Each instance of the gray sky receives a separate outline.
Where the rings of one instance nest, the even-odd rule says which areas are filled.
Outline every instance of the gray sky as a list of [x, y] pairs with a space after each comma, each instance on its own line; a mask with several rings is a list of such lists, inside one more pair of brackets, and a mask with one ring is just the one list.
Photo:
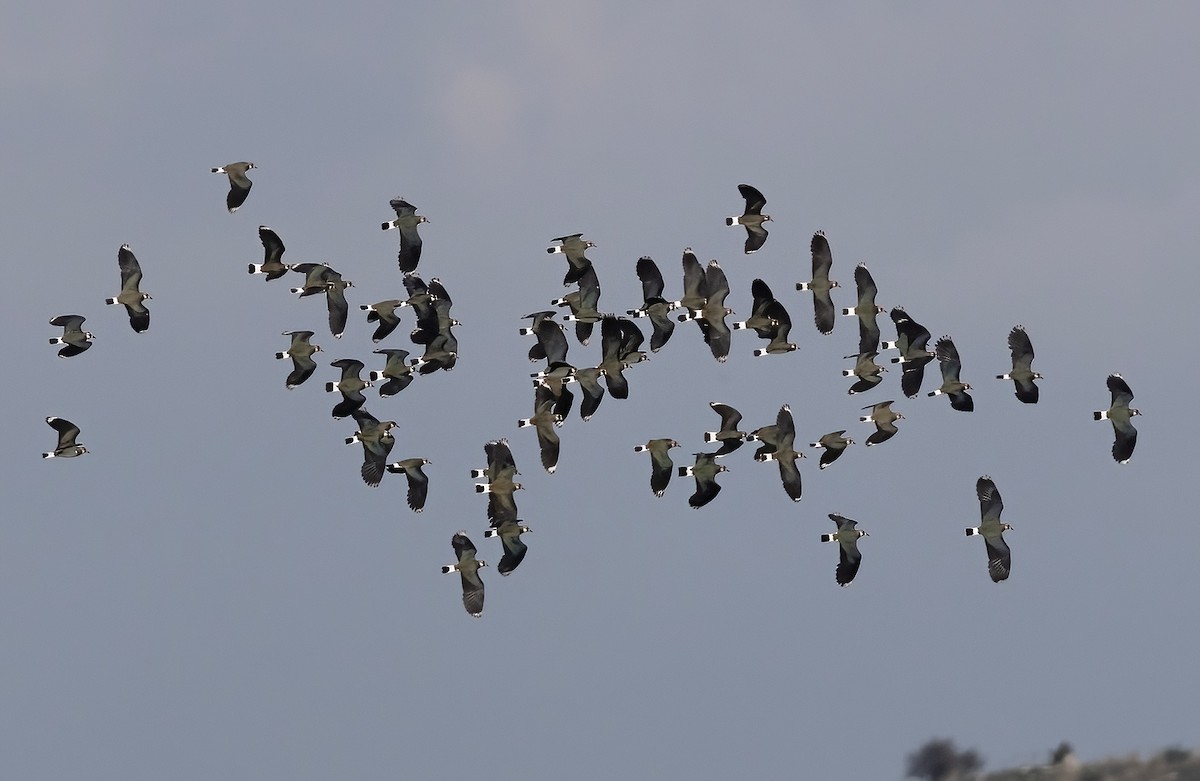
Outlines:
[[[5, 517], [0, 529], [0, 775], [20, 779], [427, 778], [471, 771], [497, 778], [899, 778], [906, 754], [934, 735], [980, 749], [990, 768], [1041, 761], [1064, 738], [1086, 758], [1195, 743], [1197, 612], [1187, 586], [1200, 538], [1190, 497], [1193, 368], [1164, 368], [1195, 349], [1179, 291], [1195, 290], [1200, 124], [1191, 83], [1200, 66], [1194, 6], [861, 4], [851, 8], [566, 2], [444, 3], [427, 10], [349, 2], [306, 13], [278, 3], [68, 4], [0, 13], [0, 132], [7, 154], [0, 212], [10, 284], [0, 339], [13, 372], [4, 384]], [[749, 313], [751, 279], [762, 276], [792, 312], [797, 353], [755, 360], [756, 338], [738, 332], [729, 362], [717, 365], [690, 323], [650, 362], [628, 371], [632, 396], [565, 424], [559, 472], [542, 472], [532, 432], [515, 429], [533, 401], [520, 318], [562, 294], [563, 260], [544, 254], [551, 237], [581, 231], [593, 240], [604, 311], [640, 304], [634, 260], [654, 256], [678, 296], [681, 249], [723, 262], [739, 317]], [[420, 273], [441, 278], [455, 298], [460, 364], [366, 408], [399, 423], [394, 457], [432, 458], [427, 511], [411, 514], [398, 475], [373, 491], [361, 483], [353, 422], [330, 419], [329, 360], [354, 356], [380, 368], [358, 305], [400, 295], [395, 234], [378, 230], [398, 194], [429, 216]], [[838, 306], [852, 305], [852, 267], [867, 262], [886, 307], [900, 305], [935, 334], [955, 337], [978, 411], [958, 414], [942, 399], [903, 399], [895, 369], [874, 392], [850, 398], [839, 372], [858, 337], [850, 319], [822, 338], [794, 284], [809, 274], [808, 238], [820, 228], [832, 242]], [[790, 403], [804, 443], [842, 427], [863, 441], [860, 406], [892, 397], [906, 417], [896, 438], [879, 448], [854, 447], [824, 473], [803, 460], [804, 501], [786, 499], [774, 466], [732, 453], [717, 501], [694, 512], [689, 479], [655, 500], [638, 442], [671, 435], [684, 463], [716, 420], [708, 401], [733, 403], [754, 429]], [[500, 558], [469, 476], [488, 438], [509, 437], [528, 489], [517, 495], [531, 553], [510, 578], [486, 568], [487, 604], [481, 621], [463, 612], [457, 579], [439, 574], [455, 529], [466, 529], [489, 561]], [[329, 336], [323, 304], [244, 273], [260, 256], [259, 223], [280, 233], [290, 262], [327, 261], [355, 283], [345, 338]], [[1008, 583], [990, 583], [982, 541], [962, 536], [979, 519], [974, 481], [991, 474], [1004, 497], [1015, 564]], [[1110, 425], [1091, 422], [1111, 371], [1124, 373], [1145, 413], [1132, 463], [1112, 463]], [[142, 262], [154, 323], [140, 336], [103, 299], [118, 292], [116, 249], [127, 241]], [[1014, 323], [1027, 325], [1046, 379], [1036, 408], [1012, 398], [1005, 336]], [[775, 218], [765, 249], [748, 258], [723, 218], [740, 210], [739, 181], [760, 187]], [[861, 573], [849, 589], [833, 583], [837, 551], [818, 542], [836, 510], [867, 528]], [[308, 385], [286, 392], [283, 330], [313, 328], [323, 364]], [[87, 315], [95, 348], [67, 362], [54, 356], [47, 319], [69, 311]], [[258, 163], [248, 203], [232, 217], [224, 209], [225, 181], [207, 169], [240, 159]], [[75, 420], [93, 454], [71, 462], [38, 459], [54, 442], [45, 415]], [[568, 355], [579, 366], [599, 360], [598, 339]], [[410, 320], [382, 346], [408, 347]]]

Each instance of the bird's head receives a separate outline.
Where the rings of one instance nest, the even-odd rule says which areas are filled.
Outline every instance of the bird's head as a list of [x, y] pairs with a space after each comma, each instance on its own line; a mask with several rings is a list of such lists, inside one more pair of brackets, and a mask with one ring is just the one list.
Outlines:
[[1139, 410], [1134, 408], [1130, 408], [1129, 413], [1131, 417], [1135, 416], [1139, 416], [1143, 414]]

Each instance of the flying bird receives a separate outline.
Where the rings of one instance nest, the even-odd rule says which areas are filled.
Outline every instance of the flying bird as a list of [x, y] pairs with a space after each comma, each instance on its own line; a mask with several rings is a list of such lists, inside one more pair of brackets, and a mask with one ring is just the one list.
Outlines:
[[405, 474], [408, 486], [407, 496], [406, 498], [408, 507], [414, 512], [419, 513], [424, 509], [428, 493], [428, 479], [423, 470], [424, 466], [432, 462], [428, 459], [421, 457], [415, 457], [388, 464], [386, 468], [388, 472]]
[[388, 202], [397, 215], [396, 219], [381, 224], [381, 230], [398, 229], [400, 234], [400, 247], [398, 255], [398, 262], [401, 273], [409, 273], [415, 271], [421, 258], [422, 242], [417, 226], [430, 221], [424, 216], [414, 214], [417, 208], [402, 198], [396, 198]]
[[1003, 506], [999, 492], [991, 478], [985, 475], [978, 479], [976, 489], [981, 508], [981, 521], [979, 527], [966, 527], [966, 536], [982, 535], [984, 539], [988, 558], [988, 572], [994, 583], [1008, 579], [1011, 568], [1011, 556], [1010, 549], [1003, 537], [1003, 532], [1012, 528], [1010, 524], [999, 521]]
[[293, 363], [293, 369], [285, 380], [286, 388], [290, 390], [305, 382], [314, 372], [317, 365], [312, 357], [314, 353], [321, 351], [321, 347], [310, 342], [314, 332], [306, 330], [286, 331], [282, 335], [291, 337], [291, 343], [287, 351], [275, 352], [275, 358], [281, 360], [290, 356]]
[[860, 422], [873, 422], [877, 429], [866, 440], [866, 446], [870, 447], [886, 441], [896, 434], [898, 430], [894, 424], [896, 420], [904, 419], [903, 415], [892, 410], [890, 405], [894, 403], [893, 399], [863, 407], [864, 410], [871, 410], [870, 414], [859, 418]]
[[868, 536], [868, 532], [856, 528], [857, 521], [845, 517], [831, 512], [828, 517], [837, 525], [837, 532], [830, 534], [822, 534], [820, 538], [822, 542], [839, 542], [839, 562], [835, 575], [837, 584], [844, 587], [853, 581], [859, 569], [861, 562], [861, 555], [857, 543], [861, 537]]
[[841, 374], [845, 377], [855, 376], [859, 379], [847, 390], [850, 395], [862, 393], [878, 385], [882, 379], [881, 373], [886, 371], [886, 368], [875, 363], [874, 359], [878, 356], [878, 352], [872, 351], [852, 356], [845, 356], [848, 358], [852, 357], [856, 359], [855, 369], [843, 369]]
[[[518, 420], [518, 428], [531, 427], [535, 428], [539, 445], [541, 462], [547, 472], [553, 474], [556, 470], [560, 448], [560, 439], [555, 429], [563, 424], [563, 416], [554, 412], [555, 399], [547, 392], [537, 392], [535, 396], [535, 412], [531, 417]], [[538, 391], [544, 391], [543, 387], [539, 386]]]
[[281, 278], [290, 270], [291, 266], [282, 262], [282, 257], [285, 251], [285, 246], [275, 231], [264, 225], [259, 225], [258, 230], [259, 236], [264, 248], [264, 260], [262, 264], [249, 264], [249, 274], [265, 274], [265, 281], [270, 281]]
[[762, 210], [766, 202], [765, 198], [759, 190], [748, 184], [739, 184], [738, 189], [745, 201], [745, 207], [742, 215], [726, 218], [726, 226], [742, 225], [746, 228], [747, 236], [744, 247], [744, 253], [750, 254], [760, 249], [768, 238], [768, 231], [763, 227], [763, 223], [772, 220], [771, 216], [762, 214]]
[[80, 431], [79, 427], [67, 420], [59, 417], [51, 416], [46, 418], [46, 422], [58, 433], [58, 441], [54, 451], [42, 452], [42, 458], [72, 458], [89, 452], [87, 448], [76, 441]]
[[624, 369], [645, 359], [645, 354], [640, 349], [644, 337], [636, 325], [629, 319], [622, 317], [605, 316], [601, 321], [601, 341], [602, 359], [598, 367], [604, 379], [610, 395], [617, 399], [628, 399], [629, 388], [628, 382], [623, 373]]
[[487, 466], [483, 469], [472, 470], [472, 478], [486, 478], [487, 483], [475, 485], [475, 492], [488, 494], [487, 516], [493, 527], [497, 527], [506, 521], [515, 521], [517, 517], [517, 508], [513, 495], [514, 491], [522, 489], [522, 484], [513, 481], [513, 477], [519, 473], [506, 439], [499, 439], [485, 443], [484, 448], [487, 459]]
[[[583, 396], [579, 409], [581, 419], [588, 422], [597, 410], [605, 394], [605, 388], [600, 383], [600, 378], [607, 374], [602, 367], [586, 367], [584, 368], [574, 368], [572, 375], [573, 381], [577, 383]], [[567, 413], [562, 413], [565, 419]]]
[[466, 536], [464, 531], [459, 531], [453, 535], [451, 543], [457, 559], [456, 563], [442, 566], [442, 573], [460, 572], [463, 604], [467, 612], [474, 617], [481, 616], [484, 604], [484, 585], [477, 570], [486, 566], [486, 562], [476, 559], [477, 550], [471, 540]]
[[812, 448], [824, 448], [819, 461], [819, 468], [823, 470], [839, 458], [848, 446], [854, 444], [854, 441], [845, 437], [845, 430], [840, 430], [823, 435], [817, 442], [809, 443]]
[[303, 297], [324, 293], [326, 297], [329, 327], [334, 337], [340, 339], [344, 331], [348, 317], [348, 305], [344, 293], [345, 289], [354, 286], [351, 281], [343, 279], [342, 275], [326, 264], [310, 263], [292, 265], [292, 270], [305, 275], [305, 283], [299, 287], [291, 288], [291, 292]]
[[236, 162], [227, 164], [218, 168], [211, 168], [211, 173], [217, 174], [222, 173], [228, 176], [230, 187], [226, 200], [228, 212], [235, 213], [244, 203], [253, 184], [246, 175], [247, 171], [258, 167], [252, 162]]
[[753, 330], [759, 338], [770, 341], [767, 347], [753, 350], [753, 355], [757, 357], [788, 352], [797, 349], [797, 345], [787, 341], [792, 323], [789, 315], [783, 305], [776, 299], [767, 283], [761, 279], [754, 279], [751, 286], [753, 300], [751, 314], [747, 320], [736, 322], [732, 325], [732, 330]]
[[1134, 396], [1129, 386], [1122, 376], [1114, 373], [1107, 377], [1107, 386], [1111, 393], [1111, 403], [1108, 410], [1093, 412], [1096, 421], [1107, 419], [1111, 421], [1114, 430], [1113, 457], [1118, 463], [1125, 464], [1131, 459], [1137, 440], [1137, 432], [1131, 421], [1132, 417], [1142, 415], [1140, 411], [1129, 406]]
[[343, 399], [335, 405], [332, 411], [332, 417], [340, 419], [353, 414], [365, 404], [366, 398], [361, 391], [372, 384], [368, 381], [364, 381], [360, 375], [365, 366], [363, 362], [356, 359], [343, 358], [331, 362], [331, 366], [341, 369], [341, 377], [338, 382], [327, 382], [325, 386], [326, 392], [339, 391], [342, 395]]
[[556, 306], [569, 308], [570, 312], [562, 318], [566, 322], [574, 322], [577, 340], [585, 346], [589, 343], [594, 327], [605, 315], [598, 310], [598, 305], [601, 289], [594, 267], [589, 263], [578, 278], [578, 289], [551, 302]]
[[364, 461], [361, 470], [362, 479], [369, 487], [377, 487], [381, 481], [387, 465], [387, 459], [394, 444], [394, 437], [389, 431], [397, 425], [394, 421], [380, 421], [365, 410], [358, 409], [352, 413], [355, 420], [359, 425], [358, 431], [353, 435], [345, 439], [346, 444], [351, 444], [357, 441], [363, 445]]
[[404, 306], [405, 302], [399, 299], [389, 299], [368, 305], [360, 305], [360, 310], [367, 312], [366, 319], [368, 323], [378, 323], [372, 335], [372, 342], [377, 343], [393, 333], [400, 323], [400, 319], [396, 310]]
[[711, 502], [719, 493], [722, 487], [714, 480], [719, 473], [729, 471], [726, 466], [716, 461], [717, 453], [695, 453], [695, 462], [693, 466], [682, 466], [678, 468], [679, 477], [693, 476], [695, 480], [695, 491], [689, 498], [689, 505], [696, 510]]
[[82, 326], [86, 319], [83, 315], [69, 314], [55, 317], [49, 321], [50, 325], [63, 328], [63, 333], [61, 337], [54, 337], [49, 339], [50, 345], [64, 345], [58, 352], [58, 356], [64, 358], [75, 357], [91, 347], [94, 336], [91, 332], [83, 330]]
[[1011, 330], [1008, 337], [1008, 344], [1011, 352], [1012, 368], [1008, 374], [997, 375], [997, 379], [1013, 381], [1015, 386], [1015, 397], [1023, 403], [1036, 404], [1039, 398], [1039, 389], [1034, 380], [1042, 378], [1042, 374], [1032, 371], [1032, 362], [1035, 356], [1031, 342], [1023, 326], [1019, 325]]
[[854, 276], [858, 295], [856, 307], [842, 309], [843, 316], [858, 316], [860, 335], [859, 354], [879, 350], [880, 332], [877, 322], [877, 315], [887, 310], [876, 304], [877, 287], [865, 264], [860, 263], [855, 267]]
[[[530, 326], [520, 328], [518, 332], [521, 336], [530, 336], [536, 334], [542, 322], [546, 320], [552, 320], [557, 314], [557, 310], [542, 310], [525, 315], [522, 319], [532, 320]], [[528, 358], [531, 363], [546, 359], [545, 347], [539, 341], [528, 350]]]
[[796, 283], [796, 289], [800, 291], [812, 291], [814, 298], [814, 323], [821, 334], [831, 334], [835, 323], [835, 310], [830, 293], [831, 289], [840, 287], [840, 283], [829, 279], [829, 274], [832, 263], [832, 255], [828, 240], [823, 232], [817, 231], [813, 236], [811, 242], [812, 268], [812, 277], [810, 281]]
[[412, 383], [414, 376], [411, 369], [407, 362], [409, 354], [407, 350], [395, 348], [374, 350], [373, 353], [384, 355], [386, 359], [383, 371], [371, 371], [368, 376], [371, 382], [386, 380], [379, 388], [379, 394], [382, 399], [398, 394]]
[[521, 539], [521, 535], [532, 531], [529, 526], [518, 520], [506, 520], [493, 528], [487, 529], [484, 534], [485, 538], [499, 537], [505, 552], [497, 565], [497, 571], [503, 576], [507, 576], [518, 567], [523, 560], [527, 552], [527, 546]]
[[910, 318], [906, 311], [898, 306], [891, 310], [890, 314], [897, 331], [897, 340], [882, 342], [883, 349], [898, 349], [900, 353], [899, 357], [892, 358], [892, 362], [902, 364], [901, 388], [906, 397], [912, 398], [918, 395], [922, 384], [926, 365], [935, 358], [935, 353], [926, 349], [931, 335], [927, 329]]
[[720, 418], [719, 430], [704, 432], [704, 442], [720, 442], [722, 446], [716, 451], [715, 456], [723, 456], [740, 448], [746, 439], [747, 433], [738, 429], [742, 419], [742, 414], [735, 408], [727, 404], [716, 402], [710, 402], [709, 406]]
[[663, 297], [664, 281], [660, 270], [651, 257], [643, 256], [636, 263], [636, 273], [642, 285], [643, 295], [643, 304], [639, 309], [627, 310], [627, 314], [634, 317], [649, 317], [652, 326], [651, 343], [651, 352], [657, 352], [665, 345], [672, 335], [675, 325], [669, 314], [675, 305]]
[[634, 446], [634, 452], [649, 452], [651, 460], [651, 474], [650, 485], [655, 496], [659, 497], [663, 496], [671, 478], [674, 467], [669, 451], [672, 448], [679, 447], [679, 443], [675, 439], [665, 438], [652, 439], [642, 445]]
[[796, 503], [802, 499], [802, 482], [796, 463], [796, 459], [805, 457], [803, 453], [795, 451], [794, 446], [795, 429], [794, 422], [789, 406], [785, 404], [778, 412], [775, 430], [774, 450], [765, 454], [758, 460], [765, 461], [778, 461], [780, 476], [785, 493]]
[[153, 298], [147, 293], [141, 292], [139, 288], [142, 277], [142, 271], [135, 255], [131, 252], [128, 244], [122, 244], [118, 252], [118, 263], [120, 271], [122, 289], [116, 297], [106, 299], [105, 304], [110, 305], [120, 304], [125, 307], [133, 330], [139, 333], [146, 331], [150, 324], [150, 313], [144, 304], [145, 300]]
[[568, 262], [568, 270], [565, 275], [563, 281], [564, 286], [570, 285], [580, 280], [585, 272], [592, 267], [592, 263], [585, 255], [586, 250], [596, 246], [594, 242], [582, 239], [582, 233], [578, 233], [553, 239], [557, 244], [546, 249], [548, 254], [564, 254]]
[[717, 261], [711, 259], [704, 271], [703, 282], [697, 289], [697, 282], [693, 275], [689, 277], [687, 264], [685, 255], [685, 301], [696, 301], [702, 296], [704, 301], [700, 307], [693, 307], [688, 303], [688, 313], [678, 316], [679, 321], [696, 320], [705, 342], [718, 362], [726, 362], [731, 345], [731, 332], [725, 321], [725, 317], [735, 312], [724, 304], [730, 290], [726, 275]]
[[935, 353], [940, 366], [943, 379], [941, 386], [936, 390], [929, 392], [929, 396], [944, 394], [949, 397], [952, 408], [959, 411], [970, 412], [974, 410], [973, 397], [967, 392], [972, 389], [970, 385], [962, 382], [960, 378], [961, 364], [958, 351], [949, 336], [944, 336], [935, 343]]

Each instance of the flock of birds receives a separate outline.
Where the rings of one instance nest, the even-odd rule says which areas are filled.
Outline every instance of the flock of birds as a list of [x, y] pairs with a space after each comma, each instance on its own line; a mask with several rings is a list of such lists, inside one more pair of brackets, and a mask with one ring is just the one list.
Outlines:
[[[575, 405], [575, 385], [581, 397], [578, 414], [585, 422], [596, 413], [605, 396], [629, 398], [628, 370], [648, 358], [638, 318], [650, 320], [649, 352], [659, 352], [672, 338], [677, 322], [694, 322], [717, 362], [727, 360], [734, 330], [748, 330], [767, 344], [752, 351], [756, 357], [785, 354], [798, 348], [789, 338], [792, 323], [789, 311], [761, 278], [752, 281], [752, 314], [744, 321], [727, 324], [729, 284], [718, 260], [703, 265], [689, 247], [682, 254], [682, 295], [675, 300], [666, 296], [664, 275], [650, 256], [638, 259], [634, 270], [642, 285], [643, 303], [619, 316], [599, 309], [600, 281], [586, 251], [596, 244], [577, 233], [553, 239], [547, 253], [564, 255], [568, 266], [562, 283], [572, 291], [550, 302], [555, 308], [530, 313], [520, 335], [535, 337], [527, 358], [545, 367], [532, 374], [534, 412], [516, 425], [535, 429], [542, 467], [551, 474], [557, 469], [561, 445], [558, 431]], [[402, 311], [411, 308], [415, 322], [408, 339], [424, 351], [416, 358], [402, 348], [379, 348], [383, 368], [365, 374], [365, 362], [351, 357], [333, 361], [341, 377], [324, 388], [341, 395], [330, 414], [337, 419], [352, 417], [359, 428], [344, 443], [363, 445], [361, 477], [368, 486], [377, 487], [388, 473], [406, 475], [408, 508], [421, 513], [428, 495], [427, 458], [418, 456], [390, 462], [396, 421], [380, 420], [366, 410], [365, 390], [377, 383], [380, 399], [399, 394], [421, 375], [454, 369], [458, 355], [451, 296], [436, 276], [427, 283], [416, 273], [423, 249], [418, 227], [429, 221], [402, 197], [389, 201], [397, 217], [380, 226], [399, 233], [398, 263], [407, 297], [359, 305], [375, 328], [371, 339], [377, 345], [399, 328]], [[887, 310], [876, 304], [877, 288], [865, 264], [854, 269], [857, 300], [841, 314], [855, 317], [859, 327], [858, 349], [842, 376], [855, 378], [847, 393], [866, 393], [881, 383], [885, 368], [877, 361], [882, 351], [897, 350], [890, 362], [901, 366], [900, 391], [910, 399], [921, 394], [926, 365], [937, 360], [942, 382], [926, 395], [947, 397], [952, 410], [973, 412], [974, 404], [953, 339], [944, 335], [929, 349], [931, 333], [898, 307], [889, 311], [897, 339], [883, 342], [877, 318]], [[794, 502], [803, 498], [795, 424], [788, 404], [781, 406], [773, 423], [743, 431], [741, 412], [726, 403], [712, 402], [720, 423], [702, 439], [716, 448], [695, 453], [693, 464], [676, 467], [669, 452], [681, 444], [673, 438], [653, 438], [633, 450], [650, 453], [652, 493], [663, 496], [673, 476], [693, 478], [690, 507], [701, 508], [720, 495], [719, 475], [728, 469], [720, 460], [752, 441], [755, 461], [777, 463], [783, 491]], [[514, 479], [520, 474], [506, 439], [485, 442], [486, 466], [472, 471], [476, 492], [487, 495], [488, 538], [498, 537], [504, 551], [496, 569], [507, 576], [521, 564], [528, 550], [521, 536], [531, 529], [520, 519], [513, 493], [524, 487]], [[325, 263], [285, 264], [285, 244], [269, 226], [258, 226], [265, 259], [247, 270], [269, 282], [296, 273], [304, 282], [289, 289], [300, 298], [324, 295], [331, 335], [341, 338], [351, 311], [344, 292], [354, 284]], [[1012, 527], [1000, 520], [1003, 505], [996, 484], [985, 475], [975, 484], [982, 520], [965, 533], [984, 537], [990, 578], [997, 583], [1010, 577], [1012, 555], [1002, 533]], [[818, 231], [811, 239], [812, 277], [794, 286], [812, 294], [815, 327], [823, 335], [832, 333], [836, 317], [831, 291], [841, 285], [830, 278], [833, 256], [826, 236]], [[1128, 463], [1137, 442], [1131, 389], [1118, 373], [1107, 379], [1112, 403], [1093, 418], [1110, 421], [1114, 431], [1113, 459]], [[142, 268], [127, 244], [118, 249], [121, 290], [105, 304], [125, 306], [132, 329], [140, 333], [150, 328], [149, 294], [141, 291]], [[996, 378], [1013, 382], [1015, 398], [1026, 404], [1038, 403], [1040, 374], [1032, 369], [1035, 354], [1030, 337], [1020, 324], [1007, 334], [1012, 369]], [[483, 614], [484, 588], [476, 546], [461, 530], [451, 540], [456, 560], [442, 571], [460, 573], [464, 608], [474, 617]], [[834, 578], [842, 587], [854, 581], [862, 560], [857, 541], [868, 534], [852, 519], [830, 513], [837, 531], [821, 535], [821, 541], [838, 543], [840, 554]], [[743, 213], [726, 218], [726, 225], [745, 229], [744, 253], [754, 253], [768, 241], [766, 200], [756, 188], [742, 183]], [[293, 361], [284, 385], [290, 390], [305, 383], [317, 370], [313, 330], [284, 331], [291, 344], [275, 358]], [[64, 314], [50, 320], [63, 334], [49, 340], [66, 359], [89, 350], [93, 337], [80, 314]], [[866, 405], [859, 421], [875, 426], [864, 442], [869, 447], [889, 441], [903, 417], [889, 400]], [[250, 195], [252, 162], [236, 162], [210, 170], [228, 176], [227, 210], [234, 214]], [[57, 446], [42, 457], [72, 458], [87, 453], [76, 424], [53, 415], [45, 420], [57, 433]], [[828, 469], [854, 441], [843, 429], [827, 433], [808, 446], [822, 450], [818, 468]], [[568, 323], [578, 345], [587, 347], [599, 323], [601, 357], [593, 367], [569, 362]]]

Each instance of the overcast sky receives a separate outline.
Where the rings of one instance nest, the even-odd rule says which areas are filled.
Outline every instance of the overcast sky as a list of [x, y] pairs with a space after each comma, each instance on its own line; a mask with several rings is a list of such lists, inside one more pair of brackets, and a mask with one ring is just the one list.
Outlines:
[[[3, 309], [4, 513], [0, 531], [0, 776], [24, 779], [576, 778], [900, 778], [906, 755], [936, 735], [979, 750], [990, 769], [1042, 761], [1064, 739], [1086, 759], [1196, 743], [1196, 625], [1193, 401], [1200, 115], [1196, 110], [1200, 11], [1190, 4], [861, 4], [833, 9], [769, 3], [446, 2], [424, 9], [347, 1], [304, 12], [283, 3], [68, 3], [0, 10], [0, 134], [5, 152], [0, 214], [9, 289]], [[605, 399], [592, 421], [567, 420], [556, 474], [540, 469], [534, 434], [515, 425], [533, 409], [522, 317], [562, 294], [563, 257], [545, 254], [550, 238], [581, 231], [590, 239], [606, 312], [640, 304], [635, 259], [652, 255], [678, 297], [682, 248], [722, 262], [738, 319], [750, 313], [750, 281], [762, 277], [792, 314], [797, 352], [754, 359], [755, 337], [735, 332], [730, 360], [718, 365], [691, 323], [629, 377], [629, 400]], [[353, 356], [381, 369], [375, 347], [407, 347], [411, 321], [378, 346], [357, 305], [402, 295], [395, 234], [378, 230], [399, 195], [430, 217], [419, 273], [440, 278], [454, 297], [460, 362], [385, 401], [369, 389], [367, 410], [398, 423], [393, 458], [430, 457], [428, 508], [411, 514], [400, 475], [366, 488], [352, 420], [332, 420], [331, 360]], [[836, 306], [853, 306], [853, 266], [867, 263], [885, 307], [901, 306], [937, 336], [953, 335], [977, 401], [974, 414], [953, 412], [944, 398], [904, 399], [895, 367], [871, 393], [849, 397], [840, 371], [858, 341], [851, 318], [823, 337], [794, 282], [809, 278], [809, 238], [821, 228], [833, 245]], [[755, 429], [790, 403], [801, 442], [841, 428], [860, 441], [827, 471], [803, 460], [804, 500], [791, 503], [772, 464], [755, 464], [748, 447], [727, 457], [723, 492], [705, 509], [689, 509], [690, 478], [653, 497], [647, 459], [632, 447], [658, 435], [679, 439], [676, 461], [687, 464], [716, 420], [708, 401], [735, 405]], [[465, 529], [491, 563], [501, 555], [469, 475], [491, 438], [509, 437], [526, 489], [517, 496], [531, 551], [509, 578], [487, 567], [483, 618], [464, 613], [457, 576], [440, 575], [454, 530]], [[257, 225], [278, 231], [290, 262], [327, 261], [350, 280], [351, 323], [340, 341], [329, 335], [323, 302], [245, 274], [262, 257]], [[1013, 526], [1011, 580], [992, 584], [982, 541], [962, 535], [979, 517], [975, 479], [994, 478]], [[1133, 461], [1113, 463], [1111, 425], [1092, 421], [1111, 371], [1125, 375], [1144, 414]], [[126, 242], [141, 260], [153, 325], [141, 335], [104, 299], [119, 292], [116, 253]], [[1008, 330], [1025, 324], [1045, 378], [1038, 406], [1019, 404], [1006, 381]], [[835, 585], [830, 511], [856, 518], [867, 531], [860, 574], [848, 589]], [[722, 218], [740, 212], [739, 182], [766, 194], [771, 236], [754, 256]], [[284, 330], [314, 329], [321, 367], [310, 383], [287, 392]], [[891, 398], [906, 416], [895, 439], [867, 451], [860, 407]], [[49, 318], [83, 313], [96, 345], [70, 361], [56, 357]], [[231, 217], [214, 165], [254, 160], [250, 199]], [[70, 461], [38, 458], [55, 443], [46, 415], [74, 420], [92, 454]], [[567, 356], [580, 367], [599, 361], [599, 338]]]

